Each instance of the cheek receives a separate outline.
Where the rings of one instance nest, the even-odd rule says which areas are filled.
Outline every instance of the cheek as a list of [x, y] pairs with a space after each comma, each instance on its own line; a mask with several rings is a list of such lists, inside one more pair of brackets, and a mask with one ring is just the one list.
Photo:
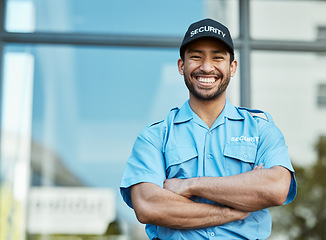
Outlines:
[[191, 71], [192, 73], [191, 68], [190, 69], [188, 65], [187, 67], [184, 67], [183, 70], [183, 75], [187, 76], [191, 76]]
[[199, 68], [201, 64], [201, 63], [197, 61], [198, 62], [192, 61], [186, 61], [183, 67], [184, 71], [191, 72]]
[[234, 74], [232, 72], [232, 68], [229, 66], [231, 65], [225, 64], [218, 66], [215, 68], [226, 76], [226, 75], [230, 75]]
[[185, 70], [185, 76], [186, 74], [189, 78], [193, 76], [193, 74], [194, 74], [200, 71], [200, 69], [198, 68], [187, 68], [189, 69]]

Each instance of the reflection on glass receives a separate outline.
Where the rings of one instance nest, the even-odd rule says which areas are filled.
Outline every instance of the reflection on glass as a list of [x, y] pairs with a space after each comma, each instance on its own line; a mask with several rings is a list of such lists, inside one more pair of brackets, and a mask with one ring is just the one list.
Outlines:
[[[7, 0], [7, 16], [6, 29], [9, 31], [21, 31], [22, 27], [26, 25], [25, 20], [31, 21], [31, 17], [35, 17], [35, 23], [34, 27], [35, 31], [52, 32], [76, 32], [99, 33], [127, 34], [166, 35], [174, 36], [184, 32], [184, 28], [192, 21], [202, 17], [203, 13], [203, 1], [193, 0], [186, 0], [176, 1], [172, 0], [160, 1], [143, 0], [139, 1], [129, 0], [110, 1], [104, 0], [91, 1], [87, 0], [77, 0], [35, 1], [29, 0], [25, 1]], [[29, 32], [33, 31], [33, 27], [29, 26]], [[19, 12], [21, 12], [23, 17], [19, 16]]]
[[30, 0], [25, 0], [27, 1], [8, 1], [7, 3], [6, 16], [6, 30], [10, 32], [34, 32], [35, 30], [35, 14], [34, 1]]
[[[94, 188], [107, 189], [112, 191], [114, 208], [116, 216], [114, 223], [118, 222], [121, 228], [128, 221], [128, 229], [143, 227], [136, 222], [133, 213], [121, 200], [118, 192], [121, 178], [125, 163], [129, 156], [134, 141], [139, 132], [148, 124], [162, 119], [171, 108], [180, 107], [188, 98], [188, 93], [183, 78], [178, 72], [176, 63], [179, 56], [177, 50], [150, 50], [127, 48], [103, 48], [48, 46], [26, 46], [10, 45], [5, 49], [8, 54], [17, 54], [28, 51], [33, 57], [35, 65], [33, 99], [32, 121], [31, 143], [31, 153], [26, 155], [31, 158], [31, 172], [30, 207], [37, 205], [45, 205], [54, 204], [58, 210], [65, 207], [64, 201], [71, 201], [77, 204], [86, 204], [89, 199], [72, 200], [72, 195], [51, 204], [42, 196], [53, 187], [73, 191], [73, 189], [89, 189], [89, 193]], [[238, 78], [235, 77], [228, 93], [230, 100], [238, 93]]]
[[[83, 206], [88, 209], [95, 204], [86, 204], [94, 200], [79, 197], [76, 201], [72, 195], [52, 203], [41, 197], [50, 189], [70, 189], [71, 194], [76, 189], [83, 189], [90, 192], [83, 196], [92, 195], [91, 191], [97, 189], [108, 190], [112, 191], [113, 201], [106, 201], [110, 210], [113, 205], [115, 218], [105, 232], [121, 232], [136, 231], [140, 237], [143, 233], [143, 227], [136, 222], [133, 212], [121, 201], [118, 191], [122, 172], [136, 136], [146, 125], [152, 122], [161, 120], [171, 108], [182, 105], [188, 98], [187, 91], [182, 78], [178, 72], [176, 63], [178, 58], [178, 50], [160, 50], [124, 48], [94, 48], [84, 47], [8, 45], [5, 50], [6, 54], [19, 54], [27, 51], [33, 56], [35, 69], [34, 76], [33, 101], [33, 109], [29, 108], [30, 115], [32, 112], [32, 130], [30, 138], [31, 153], [25, 155], [31, 159], [31, 171], [30, 207], [41, 206], [54, 206], [40, 209], [46, 211], [55, 209], [63, 209], [67, 201], [77, 205], [73, 209]], [[34, 237], [38, 236], [34, 228], [29, 231]]]
[[[6, 226], [9, 231], [0, 231], [0, 239], [21, 239], [25, 234], [24, 212], [28, 211], [27, 239], [51, 239], [51, 229], [33, 225], [35, 218], [40, 220], [39, 216], [45, 214], [45, 219], [56, 211], [66, 214], [72, 214], [77, 209], [84, 211], [91, 215], [99, 209], [109, 209], [111, 218], [105, 218], [107, 227], [104, 234], [88, 234], [81, 236], [66, 232], [58, 237], [68, 235], [67, 239], [113, 239], [124, 239], [127, 234], [130, 239], [144, 239], [143, 226], [136, 222], [134, 214], [121, 200], [118, 190], [123, 169], [135, 139], [139, 132], [148, 124], [162, 119], [171, 108], [182, 105], [188, 99], [188, 93], [183, 81], [177, 70], [178, 49], [107, 48], [97, 47], [31, 45], [6, 44], [4, 53], [8, 56], [23, 56], [24, 62], [16, 58], [14, 62], [5, 59], [5, 69], [11, 69], [11, 74], [21, 74], [28, 79], [29, 87], [25, 87], [24, 83], [14, 81], [12, 76], [4, 76], [3, 80], [1, 155], [0, 226]], [[214, 18], [230, 26], [234, 39], [238, 36], [238, 4], [237, 0], [227, 0], [212, 1], [208, 0], [156, 1], [147, 0], [137, 1], [132, 0], [112, 1], [100, 0], [92, 2], [84, 0], [59, 1], [6, 0], [6, 30], [10, 32], [29, 32], [104, 33], [171, 36], [182, 36], [188, 24], [205, 16]], [[239, 79], [237, 75], [232, 81], [227, 97], [238, 106]], [[8, 123], [14, 125], [19, 133], [27, 129], [30, 133], [23, 137], [7, 134]], [[95, 190], [109, 194], [111, 198], [104, 203], [87, 197], [96, 195]], [[13, 153], [20, 153], [24, 158], [24, 165], [16, 164]], [[7, 121], [13, 113], [16, 121]], [[60, 196], [53, 202], [53, 194]], [[29, 122], [17, 121], [29, 118]], [[26, 205], [26, 193], [30, 202]], [[49, 217], [45, 225], [54, 219]], [[19, 202], [23, 195], [25, 203]], [[16, 68], [9, 67], [8, 62]], [[97, 200], [102, 199], [98, 194]], [[53, 228], [57, 225], [50, 224]]]
[[290, 154], [295, 163], [304, 164], [311, 164], [316, 160], [315, 145], [320, 135], [326, 135], [326, 130], [325, 126], [326, 118], [326, 114], [325, 109], [318, 107], [318, 87], [326, 83], [326, 71], [324, 67], [326, 63], [326, 56], [310, 53], [288, 53], [266, 52], [255, 52], [252, 58], [253, 62], [252, 81], [252, 102], [254, 107], [263, 109], [271, 113], [284, 134], [288, 145]]
[[253, 38], [260, 39], [290, 40], [313, 41], [318, 39], [318, 28], [325, 28], [326, 17], [325, 13], [326, 9], [326, 1], [274, 1], [268, 0], [264, 1], [254, 0], [250, 1], [251, 5], [251, 35]]
[[7, 0], [6, 30], [10, 32], [57, 32], [90, 33], [102, 33], [136, 35], [146, 35], [173, 36], [182, 36], [190, 22], [196, 21], [204, 17], [211, 17], [228, 25], [234, 38], [238, 38], [238, 0], [180, 0], [176, 1], [172, 0], [159, 1], [145, 0], [138, 1], [130, 0], [109, 1], [105, 0], [90, 1], [88, 0], [72, 0], [40, 1], [26, 0], [22, 1], [12, 0]]
[[239, 11], [239, 0], [202, 0], [204, 8], [204, 16], [207, 17], [212, 18], [222, 23], [228, 27], [231, 33], [233, 39], [235, 39], [239, 37], [239, 15], [237, 14]]
[[0, 235], [0, 239], [25, 239], [27, 194], [29, 189], [30, 166], [31, 124], [33, 88], [33, 78], [34, 60], [33, 56], [27, 53], [6, 53], [4, 56], [4, 68], [3, 83], [1, 87], [3, 93], [1, 101], [2, 116], [1, 121], [1, 142], [0, 203], [0, 222], [1, 228]]

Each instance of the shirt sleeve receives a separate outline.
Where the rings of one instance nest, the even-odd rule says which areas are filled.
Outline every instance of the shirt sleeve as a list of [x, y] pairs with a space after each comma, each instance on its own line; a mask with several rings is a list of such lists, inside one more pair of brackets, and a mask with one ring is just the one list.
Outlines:
[[276, 126], [273, 122], [268, 122], [261, 128], [260, 132], [260, 136], [258, 148], [257, 155], [258, 164], [263, 163], [265, 168], [270, 168], [274, 166], [281, 166], [288, 169], [292, 175], [291, 183], [288, 195], [285, 204], [292, 202], [296, 195], [297, 190], [297, 186], [293, 167], [291, 163], [288, 151], [288, 147], [286, 146], [284, 137], [282, 133]]
[[138, 136], [134, 144], [131, 155], [127, 162], [123, 177], [120, 186], [120, 192], [124, 201], [125, 201], [128, 206], [132, 208], [132, 205], [130, 193], [130, 187], [136, 184], [143, 182], [147, 182], [155, 184], [163, 188], [163, 183], [165, 179], [165, 168], [164, 159], [162, 151], [162, 143], [157, 136], [154, 130], [148, 127]]

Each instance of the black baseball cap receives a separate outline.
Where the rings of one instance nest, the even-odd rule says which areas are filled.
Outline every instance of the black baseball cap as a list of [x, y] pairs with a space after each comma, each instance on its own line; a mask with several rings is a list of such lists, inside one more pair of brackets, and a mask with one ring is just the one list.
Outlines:
[[208, 18], [207, 18], [194, 23], [190, 25], [185, 35], [181, 45], [180, 48], [180, 56], [182, 56], [184, 52], [187, 45], [191, 42], [197, 39], [205, 37], [211, 37], [215, 38], [220, 41], [221, 41], [226, 45], [229, 50], [230, 54], [234, 54], [234, 47], [232, 39], [229, 31], [227, 27], [220, 23], [212, 19]]

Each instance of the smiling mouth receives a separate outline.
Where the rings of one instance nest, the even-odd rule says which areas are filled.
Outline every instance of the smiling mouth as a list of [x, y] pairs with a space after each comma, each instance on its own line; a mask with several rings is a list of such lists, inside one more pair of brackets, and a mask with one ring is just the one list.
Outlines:
[[196, 78], [198, 82], [203, 83], [213, 83], [217, 80], [216, 79], [215, 77], [198, 77]]

